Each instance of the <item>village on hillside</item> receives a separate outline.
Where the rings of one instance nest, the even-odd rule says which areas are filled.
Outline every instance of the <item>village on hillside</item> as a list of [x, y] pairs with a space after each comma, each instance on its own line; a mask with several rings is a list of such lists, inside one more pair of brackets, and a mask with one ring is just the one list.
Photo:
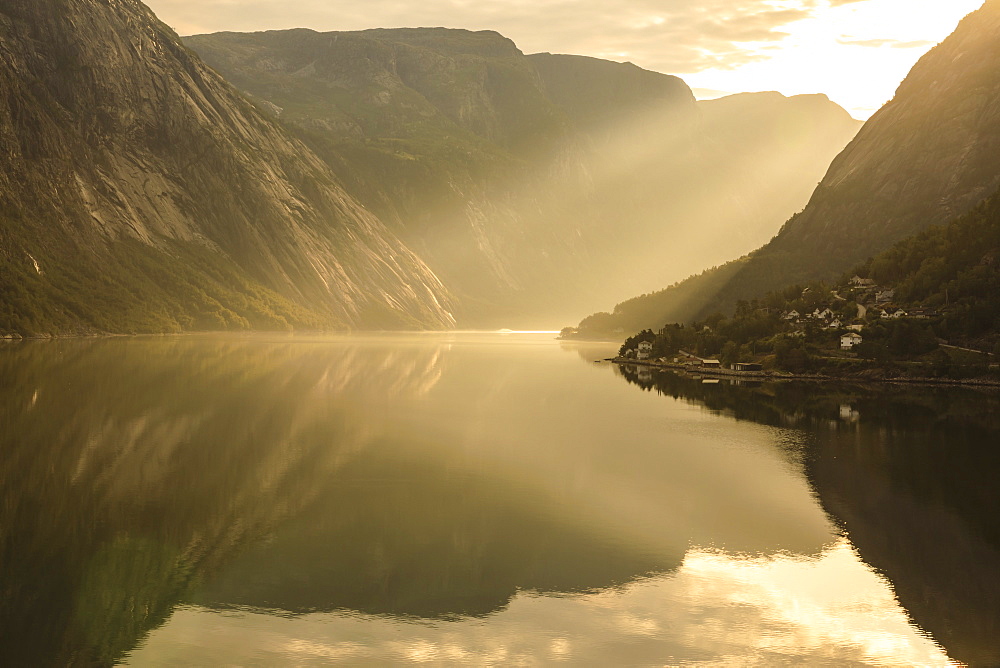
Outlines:
[[629, 338], [619, 351], [618, 361], [696, 369], [726, 375], [767, 375], [774, 372], [843, 375], [865, 374], [870, 377], [979, 378], [997, 374], [996, 364], [999, 351], [985, 352], [950, 344], [936, 333], [935, 327], [947, 313], [948, 305], [938, 308], [900, 303], [893, 288], [880, 286], [872, 279], [856, 275], [833, 289], [822, 284], [793, 288], [760, 300], [739, 302], [731, 319], [718, 314], [687, 326], [674, 323], [654, 332], [648, 329]]

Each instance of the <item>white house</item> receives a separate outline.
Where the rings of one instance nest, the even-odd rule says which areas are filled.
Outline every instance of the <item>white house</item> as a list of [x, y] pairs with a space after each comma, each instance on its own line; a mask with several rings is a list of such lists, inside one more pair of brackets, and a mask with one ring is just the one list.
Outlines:
[[652, 351], [653, 346], [651, 342], [643, 341], [638, 344], [637, 359], [640, 360], [646, 360], [650, 358]]
[[815, 318], [827, 320], [833, 317], [834, 313], [828, 308], [821, 310], [818, 308], [812, 313]]
[[907, 313], [904, 309], [899, 309], [890, 315], [894, 319], [898, 319], [902, 318], [907, 317]]
[[792, 310], [782, 315], [782, 319], [789, 321], [794, 321], [798, 320], [801, 316], [797, 310]]
[[841, 350], [850, 350], [863, 341], [863, 337], [855, 332], [852, 332], [841, 336]]
[[873, 287], [876, 285], [874, 280], [866, 278], [862, 278], [856, 275], [851, 279], [851, 284], [858, 287], [866, 288]]
[[864, 326], [861, 324], [853, 324], [847, 326], [847, 329], [856, 332], [860, 332], [862, 331]]
[[842, 323], [839, 319], [835, 319], [826, 327], [829, 329], [838, 329], [842, 327]]

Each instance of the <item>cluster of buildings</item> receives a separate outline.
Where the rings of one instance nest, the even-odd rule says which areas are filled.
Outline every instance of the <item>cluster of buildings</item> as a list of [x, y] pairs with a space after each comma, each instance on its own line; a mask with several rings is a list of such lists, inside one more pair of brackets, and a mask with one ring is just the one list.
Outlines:
[[796, 324], [811, 320], [820, 323], [826, 329], [839, 329], [843, 327], [843, 323], [835, 313], [828, 307], [821, 308], [816, 308], [812, 313], [807, 313], [804, 317], [796, 310], [787, 311], [781, 315], [782, 319], [791, 323]]
[[[927, 308], [915, 308], [908, 311], [893, 305], [896, 295], [894, 289], [881, 289], [872, 279], [855, 276], [850, 281], [850, 288], [854, 294], [858, 309], [857, 319], [874, 317], [884, 320], [891, 320], [904, 318], [931, 319], [940, 315], [937, 311]], [[824, 329], [835, 330], [845, 329], [850, 330], [841, 337], [841, 350], [850, 350], [862, 342], [862, 324], [846, 324], [828, 307], [817, 307], [814, 311], [803, 316], [795, 309], [782, 314], [782, 319], [792, 324], [798, 324], [808, 321], [819, 323]], [[797, 330], [792, 335], [804, 336], [804, 332]], [[844, 300], [835, 291], [834, 298]], [[804, 298], [809, 292], [808, 287], [803, 293]]]
[[[881, 289], [872, 279], [855, 276], [851, 279], [849, 287], [857, 304], [857, 320], [849, 325], [830, 306], [817, 306], [814, 310], [803, 315], [794, 309], [781, 313], [781, 319], [792, 325], [801, 325], [813, 323], [827, 330], [847, 330], [840, 337], [840, 350], [850, 351], [863, 342], [862, 332], [864, 325], [859, 322], [865, 319], [878, 318], [884, 320], [907, 318], [924, 319], [937, 318], [941, 313], [929, 308], [913, 308], [908, 311], [893, 305], [895, 294], [894, 289]], [[674, 358], [674, 363], [685, 363], [708, 369], [722, 367], [720, 360], [700, 358], [681, 350], [682, 358]], [[626, 357], [642, 361], [652, 359], [652, 342], [640, 342], [635, 349], [626, 351]], [[760, 371], [760, 365], [755, 363], [738, 363], [732, 366], [735, 371]], [[806, 332], [801, 328], [796, 328], [790, 335], [804, 337]], [[847, 300], [834, 291], [832, 298], [846, 303]], [[805, 299], [812, 290], [805, 287], [802, 295]], [[761, 310], [771, 312], [770, 308]]]
[[[864, 328], [862, 324], [846, 324], [828, 307], [814, 309], [813, 313], [808, 313], [804, 318], [798, 311], [792, 310], [782, 314], [782, 319], [792, 324], [799, 324], [805, 321], [812, 321], [818, 323], [823, 328], [829, 330], [837, 330], [846, 329], [850, 331], [841, 337], [841, 350], [850, 350], [864, 340], [859, 332]], [[858, 317], [863, 317], [867, 311], [863, 306], [859, 306]], [[797, 336], [804, 336], [805, 332], [800, 329], [791, 333]], [[861, 279], [866, 281], [871, 279]]]

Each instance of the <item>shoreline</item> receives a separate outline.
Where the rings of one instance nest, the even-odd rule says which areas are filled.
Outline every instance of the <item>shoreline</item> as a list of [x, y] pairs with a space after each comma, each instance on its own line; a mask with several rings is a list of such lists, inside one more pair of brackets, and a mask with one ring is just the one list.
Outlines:
[[616, 357], [603, 360], [620, 365], [646, 366], [650, 368], [689, 372], [707, 376], [762, 381], [802, 380], [817, 382], [852, 382], [973, 387], [1000, 389], [1000, 381], [980, 378], [961, 379], [914, 377], [902, 377], [884, 378], [855, 375], [798, 374], [770, 371], [737, 371], [729, 369], [713, 369], [681, 364], [652, 362], [645, 360], [640, 361]]
[[[505, 336], [532, 335], [536, 336], [558, 334], [553, 330], [505, 330], [441, 329], [410, 330], [378, 329], [365, 330], [220, 330], [138, 333], [110, 333], [106, 332], [23, 336], [18, 334], [0, 334], [0, 345], [36, 342], [70, 341], [75, 340], [174, 338], [192, 338], [218, 336], [234, 337], [253, 336], [316, 337], [404, 335], [488, 335]], [[552, 341], [560, 341], [559, 337], [553, 337]]]

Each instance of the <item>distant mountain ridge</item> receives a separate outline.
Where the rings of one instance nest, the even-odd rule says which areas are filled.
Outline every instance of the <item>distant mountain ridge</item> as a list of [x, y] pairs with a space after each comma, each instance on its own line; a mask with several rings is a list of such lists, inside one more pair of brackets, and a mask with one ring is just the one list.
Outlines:
[[[317, 33], [307, 30], [207, 36], [187, 40], [244, 93], [213, 72], [138, 0], [40, 0], [31, 4], [0, 0], [0, 80], [8, 94], [0, 103], [0, 134], [11, 149], [0, 156], [0, 336], [233, 329], [399, 329], [556, 325], [635, 286], [662, 284], [702, 252], [721, 257], [753, 245], [801, 202], [827, 160], [853, 135], [857, 123], [830, 101], [794, 113], [759, 114], [747, 134], [730, 128], [745, 121], [750, 98], [713, 111], [697, 104], [683, 80], [623, 64], [576, 56], [526, 55], [496, 32], [435, 29], [378, 29], [353, 33]], [[771, 96], [777, 110], [798, 107], [797, 101]]]
[[[662, 284], [696, 269], [699, 253], [721, 261], [768, 239], [787, 216], [800, 209], [830, 160], [855, 133], [860, 124], [831, 102], [810, 106], [773, 94], [775, 118], [757, 117], [744, 134], [719, 127], [746, 124], [744, 98], [717, 108], [702, 107], [682, 80], [629, 65], [580, 56], [521, 53], [511, 41], [494, 32], [426, 28], [322, 33], [306, 30], [198, 35], [184, 42], [264, 109], [269, 109], [329, 163], [348, 189], [414, 248], [457, 297], [456, 317], [471, 326], [552, 326], [635, 289]], [[782, 138], [765, 151], [758, 150], [759, 136]]]
[[691, 278], [665, 290], [620, 303], [611, 314], [599, 315], [583, 325], [632, 331], [673, 321], [691, 321], [715, 311], [728, 311], [737, 300], [757, 297], [786, 285], [835, 277], [899, 240], [934, 225], [943, 224], [970, 210], [1000, 187], [1000, 73], [994, 65], [1000, 58], [1000, 2], [991, 0], [964, 19], [950, 37], [926, 54], [913, 68], [890, 101], [868, 121], [855, 138], [835, 160], [803, 211], [788, 220], [772, 241], [746, 257]]
[[175, 34], [137, 0], [32, 0], [0, 0], [0, 132], [5, 146], [0, 163], [0, 334], [172, 331], [187, 329], [445, 327], [452, 325], [448, 292], [422, 261], [338, 185], [335, 175], [312, 151], [258, 111], [182, 45]]

